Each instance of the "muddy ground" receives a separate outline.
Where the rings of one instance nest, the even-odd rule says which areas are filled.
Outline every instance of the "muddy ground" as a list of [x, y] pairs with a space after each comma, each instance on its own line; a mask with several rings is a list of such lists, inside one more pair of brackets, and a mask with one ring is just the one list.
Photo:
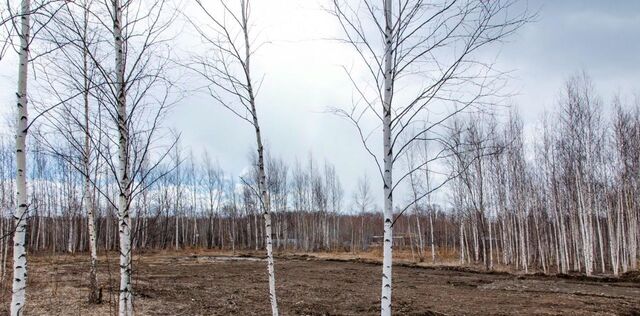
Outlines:
[[[447, 267], [433, 268], [405, 266], [394, 266], [394, 285], [393, 310], [398, 315], [640, 315], [640, 277], [634, 275], [619, 279], [599, 278], [528, 276], [498, 273], [488, 274]], [[135, 271], [135, 309], [139, 315], [270, 315], [264, 260], [257, 258], [222, 258], [217, 254], [202, 254], [159, 254], [136, 256]], [[371, 262], [329, 261], [310, 257], [289, 255], [276, 260], [277, 292], [282, 315], [379, 315], [380, 265]], [[104, 302], [98, 306], [85, 304], [87, 281], [87, 256], [70, 257], [31, 256], [27, 315], [111, 315], [115, 313], [118, 276], [116, 258], [100, 261], [100, 278]], [[0, 315], [7, 314], [9, 294], [4, 283]]]

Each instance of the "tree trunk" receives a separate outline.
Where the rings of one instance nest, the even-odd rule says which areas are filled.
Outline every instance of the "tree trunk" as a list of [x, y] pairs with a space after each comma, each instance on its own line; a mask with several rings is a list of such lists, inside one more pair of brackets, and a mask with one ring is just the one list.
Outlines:
[[119, 223], [120, 273], [119, 316], [133, 316], [133, 299], [131, 279], [132, 264], [131, 257], [131, 220], [129, 214], [129, 181], [129, 155], [128, 157], [129, 137], [126, 98], [124, 52], [124, 46], [121, 27], [122, 13], [121, 0], [113, 0], [113, 27], [115, 46], [116, 86], [118, 95], [117, 100], [117, 119], [119, 136], [118, 151], [119, 165], [118, 170], [119, 192], [118, 217]]
[[392, 1], [386, 0], [384, 4], [385, 27], [384, 78], [383, 123], [383, 151], [384, 171], [383, 175], [384, 197], [384, 233], [383, 256], [382, 286], [381, 297], [381, 316], [391, 316], [392, 288], [392, 260], [393, 238], [392, 224], [393, 218], [393, 200], [392, 196], [393, 182], [392, 172], [393, 162], [393, 153], [391, 139], [391, 105], [393, 89], [392, 83], [394, 74], [392, 66], [393, 62], [392, 39], [393, 34], [392, 9]]
[[[90, 168], [91, 140], [89, 120], [89, 93], [88, 54], [88, 49], [85, 45], [83, 49], [83, 62], [84, 88], [83, 95], [85, 118], [84, 116], [85, 133], [83, 158], [84, 172], [84, 205], [86, 210], [89, 236], [90, 263], [89, 282], [89, 303], [99, 304], [101, 300], [98, 287], [97, 270], [97, 250], [94, 207], [93, 194], [93, 190], [90, 176], [91, 172]], [[89, 8], [85, 6], [84, 11], [83, 38], [86, 39], [88, 34], [87, 33], [89, 13]]]
[[255, 98], [250, 75], [250, 56], [251, 54], [247, 20], [248, 16], [247, 7], [244, 0], [241, 1], [242, 11], [242, 21], [245, 45], [245, 73], [247, 81], [247, 88], [253, 123], [255, 129], [258, 158], [258, 189], [260, 193], [264, 222], [264, 238], [267, 254], [267, 268], [269, 280], [269, 294], [272, 311], [272, 316], [277, 316], [279, 313], [277, 302], [275, 279], [275, 271], [272, 244], [272, 228], [270, 206], [270, 200], [267, 192], [265, 167], [264, 160], [264, 150], [255, 102]]
[[21, 4], [21, 25], [19, 59], [17, 102], [16, 147], [16, 204], [17, 208], [14, 215], [15, 225], [13, 252], [13, 274], [12, 297], [10, 309], [11, 316], [23, 315], [26, 299], [27, 271], [27, 257], [25, 244], [26, 240], [27, 218], [27, 203], [26, 162], [26, 143], [28, 123], [27, 98], [27, 85], [29, 54], [30, 32], [30, 0], [23, 0]]
[[434, 229], [432, 216], [432, 212], [431, 211], [429, 215], [430, 231], [430, 237], [431, 247], [432, 263], [435, 264], [436, 262], [435, 244], [434, 239]]

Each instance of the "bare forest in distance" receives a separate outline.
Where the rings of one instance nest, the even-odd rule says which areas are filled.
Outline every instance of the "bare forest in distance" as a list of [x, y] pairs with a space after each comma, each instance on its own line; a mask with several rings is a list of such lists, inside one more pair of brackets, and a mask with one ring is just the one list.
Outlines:
[[[565, 4], [519, 0], [321, 0], [313, 4], [300, 1], [216, 0], [9, 0], [0, 4], [0, 67], [4, 121], [0, 126], [0, 314], [15, 315], [494, 315], [637, 315], [640, 311], [640, 97], [634, 93], [638, 65], [618, 68], [611, 53], [623, 36], [613, 29], [640, 30], [640, 7], [624, 0], [609, 6], [587, 2], [576, 4], [582, 14], [572, 14]], [[570, 21], [598, 21], [594, 44], [613, 47], [608, 53], [584, 52], [594, 71], [584, 65], [567, 70], [553, 64], [572, 64], [568, 58], [526, 59], [541, 52], [534, 47], [575, 31]]]

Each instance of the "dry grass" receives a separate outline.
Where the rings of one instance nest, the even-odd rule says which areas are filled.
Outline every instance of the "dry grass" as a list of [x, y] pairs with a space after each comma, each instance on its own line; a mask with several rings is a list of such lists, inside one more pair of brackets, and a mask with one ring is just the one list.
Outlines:
[[[439, 267], [433, 268], [430, 262], [416, 262], [410, 251], [395, 251], [397, 265], [394, 269], [394, 307], [398, 315], [430, 315], [436, 312], [453, 315], [464, 314], [573, 314], [577, 315], [630, 314], [640, 311], [640, 281], [629, 280], [622, 282], [608, 283], [600, 281], [534, 276], [515, 276], [507, 274], [476, 273], [469, 269], [450, 269], [441, 265], [456, 265], [456, 255], [438, 261]], [[135, 255], [134, 286], [136, 311], [138, 315], [263, 315], [269, 313], [264, 262], [259, 260], [218, 260], [219, 256], [263, 256], [263, 252], [223, 252], [195, 249], [176, 252], [171, 250], [147, 252]], [[373, 249], [364, 253], [279, 253], [276, 262], [280, 306], [284, 315], [378, 315], [379, 280], [381, 253]], [[105, 303], [98, 305], [86, 304], [88, 267], [87, 255], [30, 256], [30, 273], [28, 293], [28, 315], [114, 315], [116, 311], [116, 299], [118, 284], [117, 257], [113, 253], [100, 258], [99, 277]], [[9, 299], [8, 282], [4, 282], [1, 296], [0, 315], [7, 313]]]

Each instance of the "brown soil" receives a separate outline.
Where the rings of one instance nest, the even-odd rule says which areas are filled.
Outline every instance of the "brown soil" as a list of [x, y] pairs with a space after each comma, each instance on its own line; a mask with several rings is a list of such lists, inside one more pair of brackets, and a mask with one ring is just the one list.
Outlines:
[[[589, 278], [570, 276], [553, 277], [532, 275], [518, 276], [505, 273], [481, 273], [453, 267], [421, 267], [398, 263], [394, 268], [394, 285], [393, 310], [398, 315], [640, 315], [640, 281], [637, 274], [621, 278]], [[252, 257], [223, 257], [215, 253], [181, 254], [159, 254], [136, 255], [135, 272], [135, 309], [139, 315], [270, 315], [265, 264], [261, 259]], [[380, 266], [371, 259], [351, 261], [346, 258], [330, 260], [298, 255], [290, 255], [276, 259], [277, 291], [282, 315], [379, 315]], [[88, 259], [84, 256], [31, 257], [27, 315], [110, 315], [115, 313], [118, 277], [116, 258], [111, 257], [109, 263], [102, 257], [99, 269], [104, 302], [99, 305], [86, 304]], [[0, 314], [7, 314], [9, 294], [4, 283], [1, 298]]]

